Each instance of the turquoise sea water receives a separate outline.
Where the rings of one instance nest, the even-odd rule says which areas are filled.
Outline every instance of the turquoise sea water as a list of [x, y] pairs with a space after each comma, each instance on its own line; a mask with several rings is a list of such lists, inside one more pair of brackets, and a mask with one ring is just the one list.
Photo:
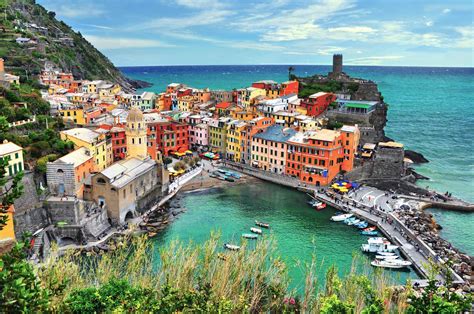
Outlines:
[[[335, 264], [342, 276], [350, 270], [354, 252], [359, 255], [361, 265], [365, 265], [365, 269], [372, 270], [371, 266], [364, 264], [370, 261], [369, 256], [361, 254], [360, 245], [366, 242], [367, 237], [360, 235], [357, 228], [328, 220], [336, 212], [329, 208], [322, 211], [316, 211], [306, 203], [309, 197], [304, 194], [291, 189], [268, 183], [257, 184], [241, 185], [187, 194], [183, 200], [183, 204], [187, 211], [179, 216], [172, 224], [155, 238], [159, 247], [177, 238], [185, 242], [191, 241], [195, 243], [200, 243], [206, 241], [213, 230], [221, 232], [222, 243], [230, 242], [238, 245], [242, 233], [249, 233], [250, 227], [254, 227], [254, 220], [266, 221], [272, 225], [270, 230], [262, 229], [266, 235], [270, 233], [276, 238], [279, 254], [285, 261], [289, 267], [289, 274], [292, 279], [293, 287], [301, 288], [304, 277], [304, 264], [310, 262], [314, 253], [317, 259], [319, 281], [324, 283], [324, 273], [328, 266]], [[417, 278], [416, 274], [411, 271], [387, 271], [385, 273], [398, 283], [405, 283], [408, 277]]]
[[[416, 167], [420, 173], [429, 177], [430, 181], [420, 181], [421, 185], [436, 189], [441, 192], [449, 191], [458, 196], [474, 203], [474, 68], [380, 67], [347, 66], [343, 69], [352, 76], [370, 79], [378, 83], [379, 89], [390, 106], [386, 131], [387, 136], [404, 143], [406, 148], [415, 150], [423, 154], [431, 162]], [[181, 82], [197, 88], [229, 89], [249, 86], [253, 81], [267, 79], [282, 81], [287, 79], [287, 65], [247, 65], [245, 66], [174, 66], [121, 68], [128, 77], [144, 80], [154, 84], [149, 90], [157, 92], [163, 91], [169, 82]], [[474, 226], [474, 214], [451, 213], [434, 210], [439, 223], [445, 227], [441, 233], [456, 246], [474, 256], [474, 240], [465, 234]], [[297, 75], [309, 75], [317, 73], [328, 73], [330, 66], [302, 66], [295, 66]]]

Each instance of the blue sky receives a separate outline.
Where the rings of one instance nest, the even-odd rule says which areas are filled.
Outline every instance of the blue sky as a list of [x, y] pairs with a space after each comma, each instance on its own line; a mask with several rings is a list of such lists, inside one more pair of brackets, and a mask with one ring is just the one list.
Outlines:
[[117, 65], [178, 65], [201, 64], [330, 64], [332, 53], [344, 53], [344, 64], [361, 65], [464, 66], [473, 66], [473, 2], [469, 0], [438, 1], [434, 0], [382, 0], [374, 1], [352, 0], [267, 0], [254, 1], [246, 0], [156, 0], [152, 1], [138, 0], [95, 0], [37, 0], [45, 8], [56, 12], [57, 16], [82, 34]]

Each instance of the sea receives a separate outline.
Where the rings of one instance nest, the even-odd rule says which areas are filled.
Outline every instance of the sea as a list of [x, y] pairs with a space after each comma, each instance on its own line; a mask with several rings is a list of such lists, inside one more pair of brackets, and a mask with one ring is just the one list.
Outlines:
[[[414, 166], [418, 172], [431, 179], [418, 182], [422, 186], [431, 188], [443, 193], [447, 191], [465, 200], [474, 202], [474, 68], [410, 67], [345, 66], [344, 71], [351, 76], [374, 80], [389, 106], [386, 135], [404, 144], [406, 148], [422, 153], [430, 162]], [[236, 186], [204, 192], [187, 194], [182, 201], [188, 210], [156, 239], [161, 245], [177, 238], [198, 243], [208, 238], [211, 230], [221, 229], [223, 240], [234, 240], [252, 224], [254, 219], [268, 220], [276, 224], [273, 230], [280, 252], [290, 266], [290, 274], [293, 278], [302, 279], [301, 266], [315, 253], [323, 268], [335, 263], [342, 273], [350, 269], [353, 253], [360, 252], [359, 248], [364, 239], [351, 227], [331, 224], [328, 219], [333, 212], [316, 212], [306, 205], [307, 198], [299, 192], [265, 183], [257, 185]], [[176, 82], [199, 88], [222, 89], [228, 90], [250, 86], [252, 82], [265, 79], [280, 82], [288, 80], [288, 65], [218, 65], [212, 66], [165, 66], [121, 67], [124, 75], [149, 82], [154, 85], [144, 90], [162, 92], [169, 83]], [[474, 242], [471, 237], [474, 224], [474, 213], [453, 212], [435, 208], [430, 210], [442, 228], [441, 235], [467, 254], [474, 255]], [[295, 65], [294, 75], [303, 76], [326, 73], [331, 70], [331, 66], [305, 65]], [[410, 277], [416, 277], [413, 271], [406, 273], [392, 271], [390, 275], [396, 280], [403, 281]]]

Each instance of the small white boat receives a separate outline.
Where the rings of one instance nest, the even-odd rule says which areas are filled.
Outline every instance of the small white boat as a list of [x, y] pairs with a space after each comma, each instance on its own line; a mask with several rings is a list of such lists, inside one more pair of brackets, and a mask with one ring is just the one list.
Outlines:
[[376, 254], [379, 254], [377, 255], [388, 256], [392, 256], [396, 254], [392, 252], [380, 252]]
[[224, 246], [224, 248], [229, 250], [236, 251], [240, 249], [240, 246], [235, 245], [227, 243], [225, 243]]
[[392, 244], [384, 238], [380, 237], [375, 237], [377, 238], [369, 238], [367, 244], [362, 244], [361, 249], [365, 252], [373, 253], [388, 252], [392, 252], [399, 248], [398, 247], [398, 246]]
[[375, 258], [381, 260], [392, 260], [397, 259], [400, 257], [397, 255], [376, 255]]
[[391, 268], [397, 269], [407, 267], [412, 265], [412, 263], [408, 261], [400, 260], [375, 260], [371, 262], [371, 265], [376, 267]]
[[252, 227], [251, 226], [250, 231], [257, 234], [262, 234], [262, 230], [258, 228]]
[[349, 222], [348, 223], [349, 226], [354, 225], [355, 225], [361, 222], [362, 221], [358, 219], [354, 219], [356, 220], [353, 220]]
[[340, 215], [333, 216], [329, 219], [336, 222], [344, 221], [344, 220], [353, 216], [353, 214], [342, 214]]
[[248, 239], [257, 239], [258, 237], [258, 235], [256, 234], [249, 233], [245, 233], [241, 235], [243, 236], [241, 237]]

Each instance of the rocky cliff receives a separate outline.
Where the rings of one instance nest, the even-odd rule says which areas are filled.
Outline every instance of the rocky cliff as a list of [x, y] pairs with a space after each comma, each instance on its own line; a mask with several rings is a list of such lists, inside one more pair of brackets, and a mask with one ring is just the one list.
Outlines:
[[118, 83], [127, 91], [137, 88], [144, 87], [146, 83], [128, 79], [114, 66], [112, 62], [86, 40], [79, 32], [75, 32], [72, 28], [63, 22], [56, 19], [54, 12], [48, 11], [33, 0], [0, 0], [0, 11], [6, 16], [0, 20], [0, 57], [4, 58], [8, 70], [20, 75], [23, 80], [30, 78], [40, 72], [44, 65], [48, 61], [67, 72], [72, 72], [77, 79], [103, 79]]

